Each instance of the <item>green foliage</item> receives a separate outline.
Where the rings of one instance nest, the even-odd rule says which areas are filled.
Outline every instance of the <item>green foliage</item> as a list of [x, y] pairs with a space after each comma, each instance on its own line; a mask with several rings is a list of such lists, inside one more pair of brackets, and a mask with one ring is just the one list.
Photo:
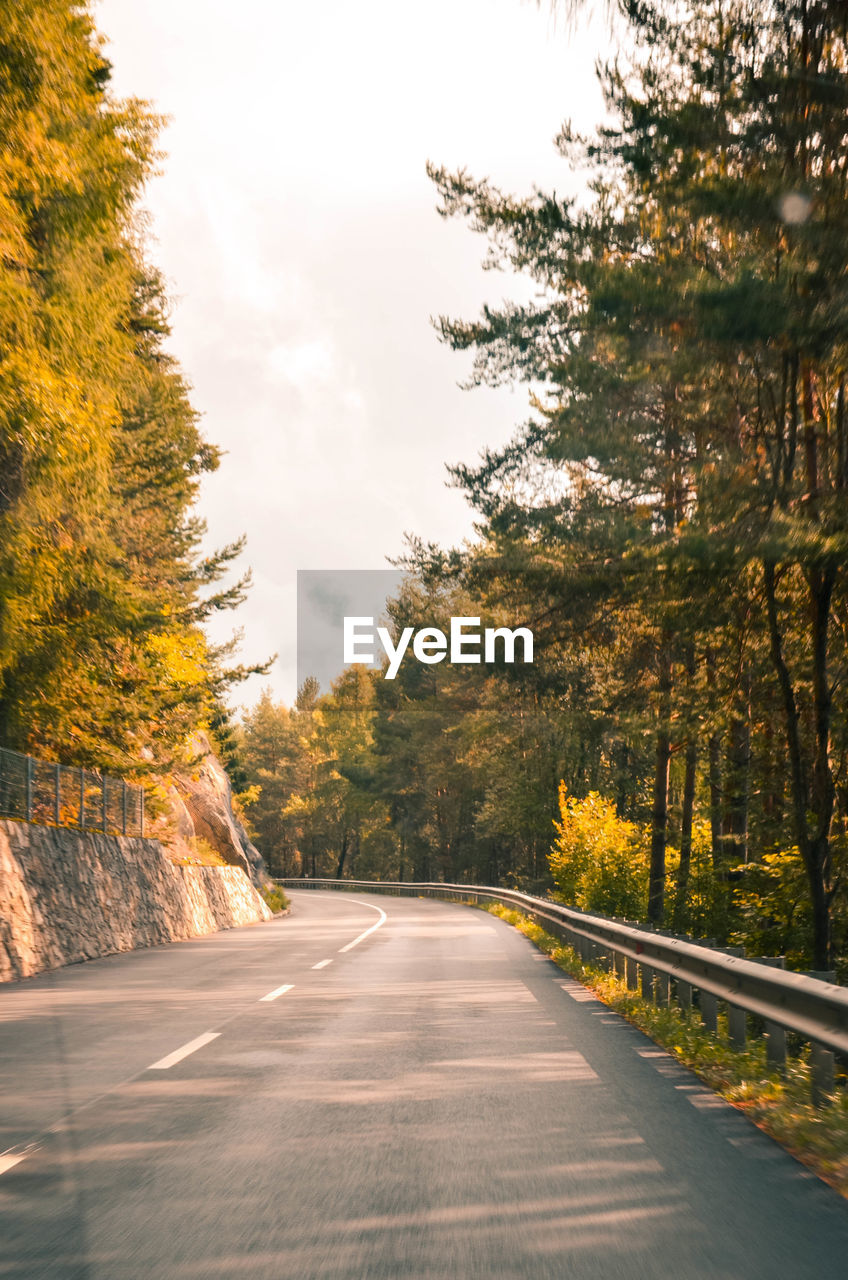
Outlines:
[[810, 953], [811, 925], [807, 886], [797, 849], [766, 854], [759, 860], [738, 869], [739, 880], [736, 895], [738, 917], [737, 936], [758, 954], [773, 956], [785, 955], [790, 968], [804, 968], [804, 958]]
[[361, 667], [352, 667], [335, 682], [329, 694], [321, 697], [314, 686], [303, 687], [291, 711], [265, 693], [255, 708], [246, 714], [240, 733], [239, 754], [250, 789], [244, 796], [257, 844], [273, 873], [284, 875], [359, 875], [391, 878], [395, 848], [388, 830], [388, 809], [374, 787], [373, 725], [375, 713], [374, 674]]
[[581, 800], [568, 795], [565, 784], [561, 782], [559, 792], [560, 820], [554, 822], [557, 837], [550, 854], [550, 865], [559, 900], [592, 911], [615, 916], [642, 918], [646, 909], [648, 880], [648, 854], [646, 834], [638, 825], [618, 817], [613, 804], [594, 790]]
[[[712, 855], [710, 830], [708, 821], [699, 818], [693, 825], [690, 875], [680, 903], [678, 903], [679, 889], [674, 892], [674, 911], [675, 929], [700, 938], [711, 938], [734, 941], [729, 935], [738, 918], [735, 885], [732, 906], [728, 891], [728, 881], [722, 870], [717, 868]], [[669, 872], [672, 879], [679, 868], [679, 849], [669, 848]], [[753, 942], [748, 940], [748, 949], [753, 951]]]
[[[743, 927], [736, 866], [761, 862], [776, 849], [795, 849], [810, 927], [791, 940], [817, 968], [827, 968], [845, 946], [846, 717], [845, 554], [848, 544], [848, 327], [844, 284], [848, 270], [848, 42], [843, 5], [660, 0], [625, 6], [628, 29], [620, 57], [600, 71], [610, 116], [594, 138], [580, 139], [567, 125], [557, 141], [565, 160], [593, 172], [592, 195], [581, 205], [540, 192], [521, 200], [467, 174], [430, 166], [444, 216], [462, 217], [487, 240], [487, 265], [521, 272], [536, 285], [535, 298], [522, 305], [487, 306], [475, 322], [441, 316], [436, 327], [445, 343], [473, 355], [471, 385], [530, 382], [532, 415], [508, 445], [453, 473], [480, 517], [480, 547], [451, 555], [423, 548], [418, 562], [479, 587], [489, 607], [522, 602], [548, 656], [541, 679], [568, 679], [583, 695], [567, 709], [580, 723], [583, 773], [572, 795], [597, 790], [627, 819], [650, 825], [649, 917], [661, 923], [671, 872], [676, 873], [675, 921], [704, 922], [722, 938]], [[697, 902], [688, 869], [693, 815], [710, 826], [711, 883]], [[687, 789], [675, 775], [683, 758], [694, 759]]]
[[184, 857], [171, 857], [171, 861], [181, 865], [227, 866], [226, 862], [213, 847], [210, 842], [203, 837], [193, 836], [187, 842], [190, 852]]
[[848, 36], [839, 6], [660, 0], [626, 7], [629, 37], [618, 61], [600, 70], [610, 114], [595, 138], [580, 139], [566, 126], [557, 142], [564, 158], [592, 171], [592, 191], [581, 205], [540, 192], [519, 199], [467, 174], [431, 167], [444, 216], [463, 217], [486, 241], [488, 265], [521, 272], [537, 287], [527, 304], [487, 307], [475, 322], [442, 317], [436, 326], [444, 342], [473, 356], [471, 384], [530, 383], [530, 416], [509, 443], [452, 472], [478, 514], [477, 542], [451, 552], [413, 542], [405, 562], [411, 578], [389, 611], [395, 629], [459, 614], [534, 628], [537, 658], [525, 671], [404, 664], [395, 682], [346, 680], [324, 700], [313, 690], [278, 722], [290, 745], [266, 767], [256, 721], [253, 782], [262, 789], [254, 807], [286, 865], [317, 870], [359, 868], [403, 878], [506, 882], [545, 891], [551, 884], [547, 858], [559, 779], [566, 787], [552, 864], [560, 893], [595, 910], [631, 914], [770, 951], [785, 947], [796, 963], [828, 968], [848, 937], [845, 883], [848, 737], [845, 551], [848, 547], [848, 325], [844, 294], [848, 268]]
[[260, 890], [261, 895], [268, 906], [274, 914], [285, 911], [290, 907], [290, 901], [283, 889], [279, 886], [270, 884], [262, 887]]
[[128, 774], [166, 768], [188, 733], [215, 714], [226, 685], [241, 673], [226, 670], [226, 653], [210, 650], [198, 625], [211, 610], [237, 603], [245, 583], [209, 595], [205, 590], [222, 575], [239, 546], [205, 557], [199, 553], [203, 527], [190, 513], [202, 474], [217, 467], [218, 452], [202, 439], [183, 376], [166, 351], [167, 305], [161, 278], [146, 260], [135, 201], [156, 163], [157, 117], [141, 102], [115, 100], [109, 89], [109, 71], [87, 6], [62, 0], [0, 0], [0, 483], [0, 744]]

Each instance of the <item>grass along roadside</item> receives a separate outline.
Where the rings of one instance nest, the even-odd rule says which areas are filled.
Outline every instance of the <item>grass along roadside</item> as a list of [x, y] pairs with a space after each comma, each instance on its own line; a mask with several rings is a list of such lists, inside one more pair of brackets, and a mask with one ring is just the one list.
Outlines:
[[810, 1072], [806, 1047], [800, 1057], [788, 1059], [785, 1076], [767, 1068], [764, 1041], [759, 1038], [745, 1051], [734, 1050], [727, 1040], [726, 1019], [719, 1018], [719, 1036], [712, 1036], [702, 1027], [697, 1010], [684, 1010], [672, 1004], [663, 1008], [647, 1001], [615, 975], [582, 961], [576, 952], [521, 913], [494, 903], [480, 906], [518, 929], [565, 971], [593, 991], [601, 1001], [633, 1023], [697, 1075], [726, 1100], [744, 1112], [750, 1119], [843, 1195], [848, 1197], [848, 1094], [838, 1089], [827, 1106], [817, 1109], [810, 1101]]
[[166, 848], [166, 853], [170, 861], [177, 865], [189, 866], [195, 865], [224, 867], [228, 865], [226, 861], [205, 838], [196, 836], [185, 840], [181, 840], [177, 849], [170, 851]]
[[273, 884], [269, 884], [260, 888], [260, 894], [272, 912], [276, 914], [287, 910], [290, 905], [290, 901], [283, 889], [279, 886]]

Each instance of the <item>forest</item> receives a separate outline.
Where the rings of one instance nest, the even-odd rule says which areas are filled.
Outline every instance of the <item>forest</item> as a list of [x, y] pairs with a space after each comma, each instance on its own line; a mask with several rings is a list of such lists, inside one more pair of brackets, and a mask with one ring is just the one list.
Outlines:
[[457, 548], [410, 539], [402, 562], [407, 584], [388, 608], [394, 629], [478, 616], [483, 627], [527, 626], [535, 638], [534, 663], [482, 667], [402, 663], [394, 680], [350, 666], [326, 693], [306, 679], [291, 708], [266, 695], [236, 723], [231, 692], [251, 670], [204, 636], [204, 621], [241, 601], [249, 583], [227, 578], [240, 542], [209, 553], [195, 508], [200, 481], [220, 460], [201, 432], [186, 377], [168, 349], [169, 303], [161, 276], [150, 260], [139, 198], [157, 163], [158, 116], [146, 103], [114, 97], [108, 63], [87, 6], [60, 0], [0, 0], [0, 745], [142, 781], [166, 776], [198, 727], [212, 731], [273, 873], [487, 882], [554, 892], [575, 904], [831, 970], [846, 953], [848, 828], [848, 600], [845, 569], [848, 528], [848, 8], [834, 0], [621, 0], [618, 53], [599, 68], [608, 116], [591, 137], [564, 124], [556, 140], [565, 171], [586, 175], [580, 196], [514, 195], [468, 173], [429, 165], [438, 215], [466, 223], [490, 270], [526, 278], [530, 302], [489, 304], [477, 318], [437, 317], [435, 337], [460, 353], [469, 386], [526, 384], [527, 414], [509, 442], [450, 472], [475, 514], [475, 538]]
[[169, 305], [162, 279], [148, 257], [139, 197], [159, 159], [155, 143], [160, 121], [145, 102], [117, 100], [110, 91], [110, 66], [85, 6], [61, 0], [0, 0], [0, 682], [0, 746], [144, 781], [184, 756], [186, 739], [200, 723], [226, 725], [225, 691], [245, 673], [205, 639], [202, 623], [212, 612], [238, 604], [248, 583], [218, 585], [241, 545], [202, 552], [203, 525], [192, 511], [201, 477], [218, 465], [218, 451], [202, 437], [184, 374], [166, 349]]
[[510, 442], [451, 472], [476, 514], [476, 539], [456, 549], [412, 541], [404, 558], [408, 584], [389, 609], [395, 627], [455, 614], [532, 627], [538, 648], [532, 668], [402, 667], [393, 683], [352, 666], [323, 697], [307, 680], [291, 709], [263, 697], [238, 731], [245, 799], [266, 855], [278, 873], [490, 882], [556, 892], [577, 905], [684, 931], [826, 971], [845, 954], [848, 787], [846, 535], [848, 531], [848, 202], [848, 10], [838, 2], [633, 2], [623, 5], [627, 31], [618, 56], [600, 69], [609, 119], [589, 138], [564, 125], [556, 141], [564, 163], [589, 175], [586, 196], [571, 200], [540, 191], [519, 198], [467, 173], [430, 165], [441, 217], [460, 219], [483, 240], [486, 266], [524, 275], [536, 286], [531, 303], [488, 305], [477, 319], [438, 317], [438, 336], [473, 359], [468, 386], [526, 382], [529, 412]]

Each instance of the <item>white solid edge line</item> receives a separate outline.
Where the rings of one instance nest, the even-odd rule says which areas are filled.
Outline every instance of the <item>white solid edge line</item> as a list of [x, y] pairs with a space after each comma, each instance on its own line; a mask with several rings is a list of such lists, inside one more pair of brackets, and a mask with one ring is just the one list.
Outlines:
[[269, 1002], [275, 1000], [293, 988], [294, 984], [284, 984], [264, 996], [260, 998], [259, 1002]]
[[26, 1158], [25, 1154], [10, 1155], [0, 1154], [0, 1176], [14, 1167]]
[[207, 1032], [189, 1042], [170, 1054], [151, 1065], [147, 1070], [163, 1070], [171, 1067], [218, 1037], [222, 1033], [216, 1032]]
[[332, 963], [332, 959], [325, 959], [312, 966], [312, 970], [317, 970], [322, 969]]
[[387, 921], [387, 914], [380, 908], [368, 903], [363, 903], [353, 899], [357, 904], [370, 907], [378, 912], [381, 918], [373, 925], [349, 943], [339, 949], [339, 953], [343, 953], [348, 951], [357, 945]]

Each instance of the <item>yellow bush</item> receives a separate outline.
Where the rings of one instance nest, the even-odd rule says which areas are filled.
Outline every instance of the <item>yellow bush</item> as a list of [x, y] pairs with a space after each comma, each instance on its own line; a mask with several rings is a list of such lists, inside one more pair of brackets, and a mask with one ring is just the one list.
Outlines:
[[645, 832], [636, 824], [618, 817], [613, 804], [596, 792], [590, 792], [583, 800], [569, 796], [564, 783], [560, 783], [559, 794], [560, 821], [553, 820], [558, 835], [549, 855], [549, 863], [559, 899], [568, 904], [609, 915], [636, 917], [643, 915], [646, 907], [648, 875], [648, 843]]

